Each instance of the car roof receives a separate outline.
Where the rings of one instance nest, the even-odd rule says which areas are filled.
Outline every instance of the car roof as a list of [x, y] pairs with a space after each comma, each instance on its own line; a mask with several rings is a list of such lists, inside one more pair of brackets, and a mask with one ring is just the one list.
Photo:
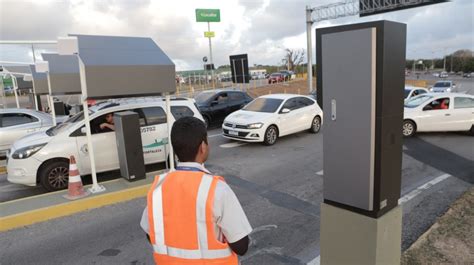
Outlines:
[[405, 88], [405, 90], [410, 90], [419, 89], [428, 90], [426, 88], [422, 87], [410, 86], [406, 85]]
[[270, 95], [265, 95], [258, 97], [261, 98], [268, 98], [283, 99], [283, 100], [295, 97], [307, 97], [306, 95], [292, 94], [268, 94]]
[[212, 92], [216, 94], [218, 93], [225, 92], [235, 92], [246, 93], [243, 91], [238, 90], [235, 88], [225, 88], [227, 89], [223, 89], [207, 90], [201, 91], [201, 93], [208, 93]]
[[[158, 103], [164, 105], [165, 98], [161, 97], [145, 97], [141, 98], [125, 98], [121, 99], [107, 100], [99, 102], [95, 105], [88, 108], [94, 112], [100, 111], [100, 110], [112, 108], [121, 109], [125, 107], [129, 108], [132, 107], [136, 107], [136, 108], [156, 105]], [[173, 103], [176, 102], [189, 102], [193, 103], [193, 100], [188, 98], [176, 98], [174, 97], [170, 99]]]
[[452, 96], [456, 96], [467, 97], [474, 98], [474, 95], [459, 93], [453, 93], [449, 92], [443, 93], [430, 92], [422, 95], [428, 95], [434, 97]]
[[29, 114], [46, 115], [50, 115], [47, 113], [38, 111], [33, 109], [19, 108], [7, 108], [5, 109], [0, 109], [0, 113], [25, 113]]

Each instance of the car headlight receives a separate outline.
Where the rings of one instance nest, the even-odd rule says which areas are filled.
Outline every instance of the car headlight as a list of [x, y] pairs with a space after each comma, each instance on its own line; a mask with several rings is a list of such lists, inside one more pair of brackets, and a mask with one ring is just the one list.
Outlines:
[[263, 125], [263, 123], [255, 123], [247, 125], [247, 129], [260, 129]]
[[37, 152], [43, 147], [47, 144], [46, 143], [42, 144], [34, 145], [23, 148], [17, 150], [12, 154], [12, 158], [17, 159], [25, 159], [31, 156]]
[[447, 92], [451, 92], [451, 88], [447, 88]]

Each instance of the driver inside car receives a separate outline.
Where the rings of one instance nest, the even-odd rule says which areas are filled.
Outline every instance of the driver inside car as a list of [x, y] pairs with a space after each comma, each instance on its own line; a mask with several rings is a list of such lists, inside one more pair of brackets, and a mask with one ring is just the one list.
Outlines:
[[110, 132], [115, 130], [115, 127], [113, 117], [113, 113], [109, 113], [105, 115], [105, 122], [100, 124], [100, 128], [102, 132]]

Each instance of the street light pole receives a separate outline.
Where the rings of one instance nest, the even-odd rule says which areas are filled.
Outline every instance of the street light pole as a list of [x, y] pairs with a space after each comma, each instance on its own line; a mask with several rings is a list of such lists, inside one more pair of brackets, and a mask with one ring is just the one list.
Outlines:
[[311, 17], [312, 9], [308, 6], [306, 6], [306, 23], [307, 43], [307, 80], [308, 92], [311, 93], [313, 89], [312, 88], [313, 81], [312, 80], [312, 31], [312, 25], [313, 23]]
[[445, 73], [446, 69], [446, 47], [444, 50], [444, 57], [443, 70]]

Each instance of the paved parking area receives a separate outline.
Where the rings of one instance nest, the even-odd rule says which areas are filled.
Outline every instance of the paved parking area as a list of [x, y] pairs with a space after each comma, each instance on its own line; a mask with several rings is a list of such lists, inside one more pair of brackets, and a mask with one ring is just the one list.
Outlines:
[[[322, 196], [324, 173], [322, 166], [322, 141], [323, 133], [314, 135], [304, 132], [282, 138], [273, 146], [268, 147], [257, 144], [248, 144], [231, 141], [222, 137], [218, 129], [209, 130], [211, 152], [207, 167], [216, 174], [223, 175], [236, 193], [242, 204], [254, 229], [251, 238], [251, 246], [247, 255], [241, 259], [243, 264], [305, 264], [315, 259], [319, 254], [319, 213]], [[14, 261], [18, 264], [46, 264], [57, 263], [80, 264], [152, 264], [151, 251], [139, 225], [142, 210], [146, 203], [144, 198], [101, 208], [3, 233], [0, 239], [0, 258], [7, 264]], [[445, 212], [453, 201], [463, 192], [474, 184], [474, 143], [472, 136], [459, 133], [438, 133], [434, 134], [421, 134], [416, 137], [405, 140], [404, 146], [402, 180], [403, 226], [403, 249], [407, 247], [432, 225], [436, 218]], [[28, 240], [15, 240], [18, 238], [28, 238]]]

